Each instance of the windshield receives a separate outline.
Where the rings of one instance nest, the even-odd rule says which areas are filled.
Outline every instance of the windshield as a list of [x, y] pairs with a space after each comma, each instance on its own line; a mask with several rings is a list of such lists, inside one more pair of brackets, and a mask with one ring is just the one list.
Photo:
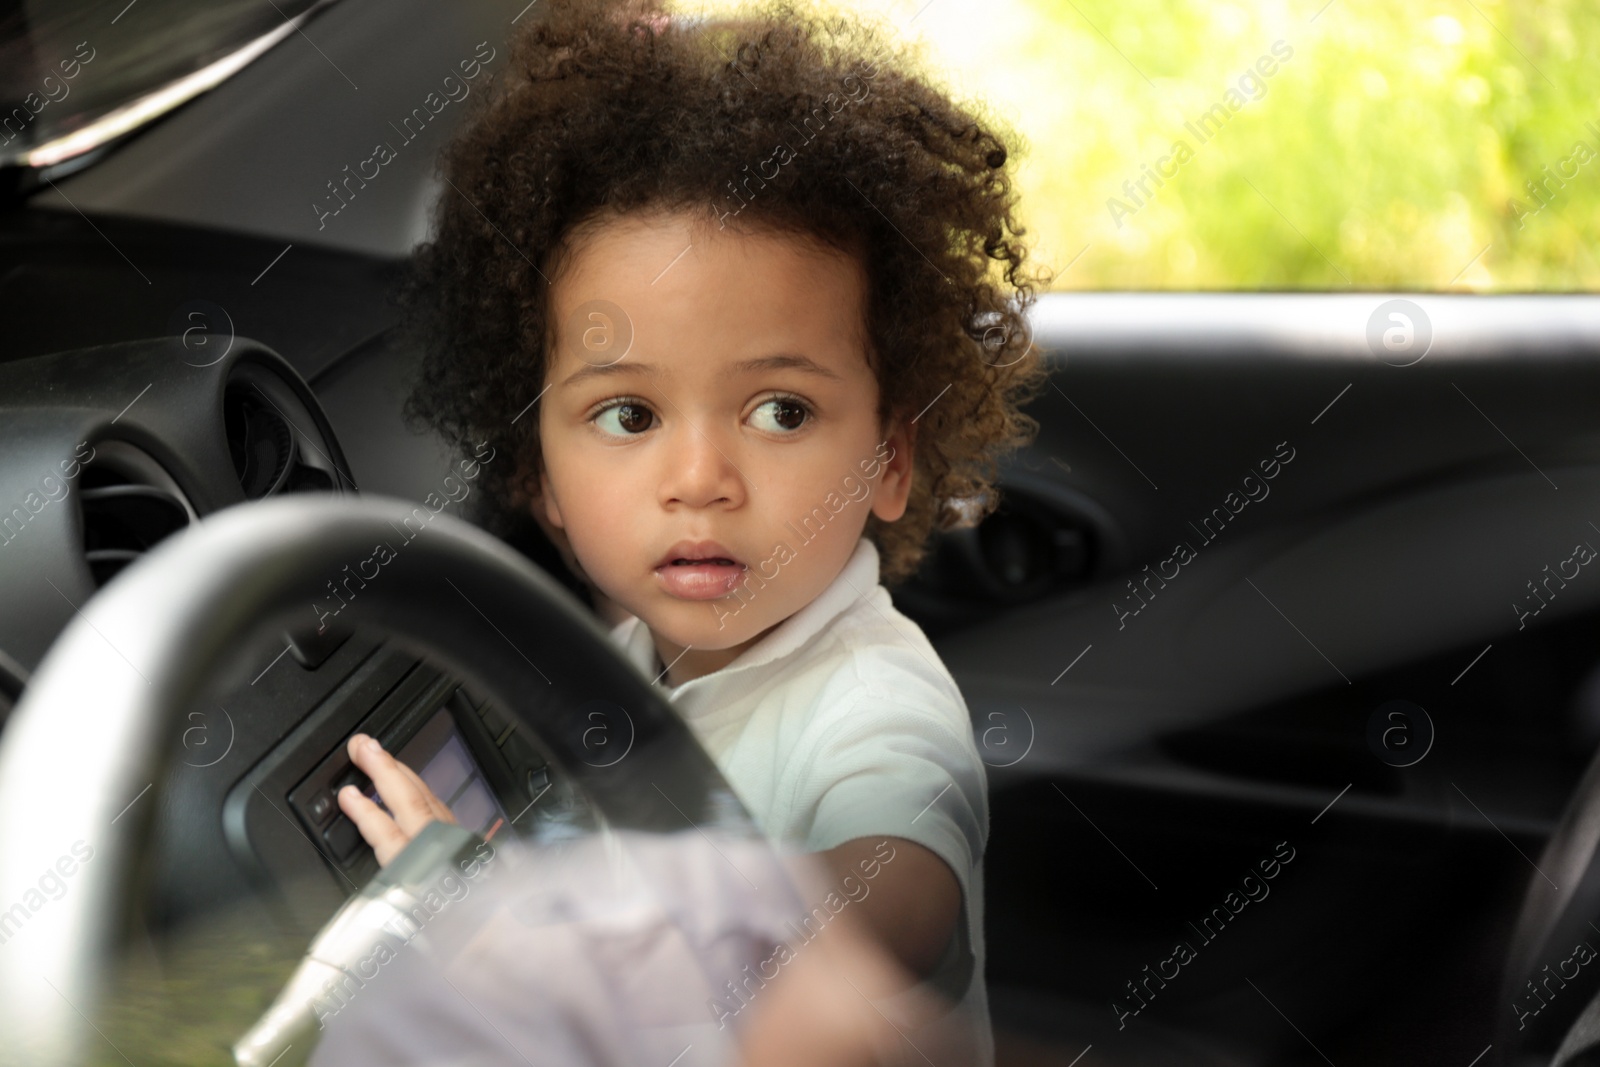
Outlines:
[[[929, 61], [964, 98], [986, 101], [1026, 139], [1017, 179], [1036, 254], [1055, 274], [1053, 289], [1101, 289], [1593, 291], [1600, 280], [1600, 72], [1591, 47], [1600, 37], [1600, 7], [1587, 0], [1429, 5], [1333, 0], [1262, 4], [1097, 0], [859, 0], [899, 37], [924, 41]], [[686, 9], [720, 11], [738, 4], [689, 0]]]
[[[77, 157], [105, 140], [147, 121], [210, 85], [199, 74], [269, 35], [292, 32], [291, 21], [317, 5], [317, 0], [275, 0], [265, 5], [256, 0], [0, 0], [0, 165], [49, 166]], [[100, 137], [67, 139], [109, 119]], [[170, 91], [187, 78], [195, 78], [186, 91]], [[221, 69], [211, 72], [214, 79], [232, 71]]]

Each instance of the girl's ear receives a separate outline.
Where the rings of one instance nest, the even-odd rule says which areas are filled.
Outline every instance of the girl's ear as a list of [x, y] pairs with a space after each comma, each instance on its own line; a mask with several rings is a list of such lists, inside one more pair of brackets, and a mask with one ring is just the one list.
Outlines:
[[549, 490], [548, 477], [541, 457], [537, 472], [531, 470], [523, 463], [519, 463], [513, 482], [512, 505], [519, 510], [525, 510], [541, 525], [548, 524], [558, 529], [565, 528], [560, 516], [559, 508]]
[[535, 473], [529, 469], [524, 460], [519, 459], [509, 480], [509, 504], [519, 510], [529, 509], [536, 505], [541, 490]]
[[872, 511], [882, 521], [887, 523], [899, 520], [905, 513], [913, 478], [916, 432], [916, 426], [910, 423], [897, 423], [884, 442], [889, 450], [872, 503]]
[[544, 516], [550, 525], [558, 529], [564, 529], [564, 521], [561, 515], [559, 505], [550, 489], [548, 476], [541, 456], [538, 479], [538, 492], [533, 501], [533, 508], [543, 510]]

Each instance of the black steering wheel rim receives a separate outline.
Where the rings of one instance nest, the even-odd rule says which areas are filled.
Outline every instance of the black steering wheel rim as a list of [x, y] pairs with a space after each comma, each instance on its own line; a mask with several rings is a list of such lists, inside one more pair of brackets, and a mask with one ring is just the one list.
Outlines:
[[[51, 1067], [79, 1062], [107, 971], [136, 899], [129, 891], [154, 828], [156, 804], [136, 802], [180, 755], [184, 712], [209, 691], [244, 677], [244, 655], [269, 633], [312, 619], [312, 605], [327, 600], [326, 582], [395, 537], [417, 505], [395, 499], [295, 496], [229, 508], [158, 546], [88, 603], [52, 646], [0, 736], [0, 902], [20, 900], [49, 865], [77, 839], [92, 842], [96, 858], [75, 874], [70, 891], [33, 917], [28, 952], [0, 951], [0, 1033], [15, 1061]], [[690, 827], [764, 841], [753, 820], [688, 727], [620, 655], [596, 620], [567, 590], [500, 541], [462, 521], [441, 514], [399, 551], [341, 612], [340, 621], [376, 627], [480, 690], [531, 729], [610, 826], [666, 834]], [[635, 730], [628, 758], [599, 765], [584, 759], [585, 708], [597, 699], [621, 706]], [[536, 709], [519, 695], [531, 684], [555, 689]], [[73, 709], [73, 737], [63, 738], [62, 708]], [[771, 852], [781, 885], [791, 886]], [[58, 773], [66, 759], [78, 774]]]
[[[1538, 858], [1513, 927], [1495, 1007], [1500, 1014], [1496, 1047], [1503, 1050], [1502, 1062], [1511, 1063], [1530, 1038], [1555, 1050], [1569, 1040], [1575, 1021], [1590, 1000], [1600, 996], [1600, 958], [1582, 966], [1571, 989], [1560, 975], [1561, 966], [1578, 940], [1600, 946], [1600, 824], [1600, 755], [1598, 751], [1592, 758]], [[1557, 981], [1545, 990], [1560, 995], [1541, 998], [1528, 984], [1548, 978], [1547, 966], [1556, 970]]]

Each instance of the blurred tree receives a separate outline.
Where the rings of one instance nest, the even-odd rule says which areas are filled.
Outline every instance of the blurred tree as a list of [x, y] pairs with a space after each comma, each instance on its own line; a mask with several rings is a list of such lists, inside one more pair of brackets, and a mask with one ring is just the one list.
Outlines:
[[[1589, 0], [1435, 0], [1417, 5], [1368, 0], [1262, 0], [1252, 3], [1157, 0], [859, 0], [844, 11], [880, 20], [900, 36], [923, 41], [937, 78], [1018, 130], [1027, 141], [1017, 179], [1036, 257], [1055, 272], [1055, 289], [1353, 289], [1539, 291], [1600, 290], [1600, 6]], [[682, 10], [712, 14], [741, 6], [733, 0], [679, 0]]]

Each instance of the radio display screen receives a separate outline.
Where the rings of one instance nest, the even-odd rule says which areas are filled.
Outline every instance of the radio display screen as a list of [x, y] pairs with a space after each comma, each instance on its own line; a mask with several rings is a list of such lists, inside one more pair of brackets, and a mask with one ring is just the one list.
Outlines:
[[[427, 785], [450, 809], [459, 824], [487, 839], [492, 838], [508, 821], [504, 810], [470, 754], [448, 710], [443, 708], [431, 717], [418, 733], [394, 754], [397, 759], [415, 771]], [[375, 787], [369, 787], [367, 795], [384, 807]]]

